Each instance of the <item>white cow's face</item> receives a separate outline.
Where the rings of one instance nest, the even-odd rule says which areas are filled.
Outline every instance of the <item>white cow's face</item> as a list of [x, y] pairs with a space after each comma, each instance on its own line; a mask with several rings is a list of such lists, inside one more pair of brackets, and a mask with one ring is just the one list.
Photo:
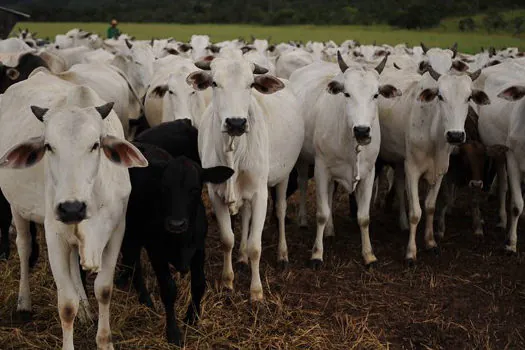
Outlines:
[[448, 74], [440, 76], [434, 72], [431, 78], [431, 73], [425, 74], [422, 81], [424, 86], [434, 86], [423, 88], [418, 97], [419, 101], [424, 104], [433, 103], [438, 107], [439, 115], [442, 119], [444, 128], [444, 136], [447, 142], [453, 145], [458, 145], [466, 141], [465, 124], [470, 100], [482, 105], [491, 103], [488, 97], [483, 91], [471, 89], [472, 79], [467, 75], [452, 75]]
[[196, 61], [204, 59], [204, 57], [208, 55], [208, 48], [210, 45], [210, 40], [209, 36], [205, 35], [193, 35], [191, 38], [190, 43], [192, 51], [192, 58], [195, 62]]
[[252, 44], [255, 49], [260, 53], [264, 54], [268, 48], [269, 44], [268, 40], [264, 39], [255, 39]]
[[330, 94], [341, 94], [345, 99], [345, 116], [350, 130], [357, 142], [362, 145], [368, 145], [372, 140], [372, 128], [378, 116], [378, 107], [377, 102], [380, 95], [389, 98], [400, 96], [401, 92], [391, 85], [380, 85], [379, 80], [379, 75], [382, 71], [386, 63], [386, 59], [374, 70], [368, 70], [358, 67], [348, 68], [342, 59], [339, 52], [338, 57], [339, 65], [343, 73], [338, 75], [335, 79], [328, 83], [327, 89]]
[[218, 58], [214, 60], [206, 67], [198, 63], [196, 64], [202, 68], [211, 68], [211, 72], [195, 72], [189, 75], [187, 79], [188, 84], [192, 85], [197, 90], [202, 90], [212, 86], [213, 90], [213, 103], [214, 114], [220, 118], [221, 122], [221, 131], [232, 136], [240, 136], [250, 130], [248, 119], [252, 88], [256, 89], [263, 94], [271, 94], [284, 88], [284, 84], [278, 79], [269, 75], [262, 75], [254, 76], [254, 74], [263, 74], [268, 71], [260, 67], [245, 60], [240, 55], [240, 59], [226, 58]]
[[172, 116], [173, 120], [182, 119], [189, 119], [193, 122], [195, 121], [195, 117], [201, 117], [195, 115], [192, 106], [194, 106], [196, 110], [202, 110], [200, 105], [201, 101], [197, 96], [197, 92], [193, 88], [186, 84], [184, 82], [186, 78], [191, 72], [187, 67], [182, 67], [177, 73], [171, 74], [168, 79], [168, 98], [169, 103], [164, 106], [169, 109], [168, 113]]
[[418, 70], [420, 74], [424, 74], [428, 70], [428, 66], [431, 66], [434, 70], [440, 74], [444, 74], [449, 72], [452, 68], [453, 69], [458, 72], [465, 72], [470, 68], [467, 64], [459, 60], [455, 60], [454, 53], [452, 50], [446, 49], [445, 50], [438, 48], [430, 48], [422, 57], [422, 59], [419, 64]]
[[12, 148], [0, 161], [0, 167], [15, 168], [23, 168], [33, 166], [47, 154], [46, 181], [46, 187], [51, 186], [54, 190], [54, 198], [48, 198], [56, 219], [67, 224], [75, 224], [89, 218], [93, 211], [98, 211], [98, 204], [93, 202], [93, 187], [98, 175], [102, 154], [114, 163], [128, 167], [142, 167], [147, 166], [147, 162], [140, 152], [132, 145], [126, 141], [105, 134], [103, 120], [111, 111], [113, 104], [111, 103], [98, 107], [81, 108], [74, 106], [66, 106], [62, 108], [49, 111], [43, 108], [35, 107], [31, 108], [36, 117], [45, 123], [45, 130], [43, 136], [31, 139]]

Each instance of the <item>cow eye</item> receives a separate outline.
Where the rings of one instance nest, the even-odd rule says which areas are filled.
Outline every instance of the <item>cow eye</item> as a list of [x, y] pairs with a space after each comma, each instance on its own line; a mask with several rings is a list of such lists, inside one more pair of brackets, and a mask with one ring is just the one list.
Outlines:
[[96, 151], [99, 147], [100, 146], [99, 142], [97, 142], [92, 146], [91, 151], [91, 152]]
[[467, 102], [471, 101], [472, 99], [472, 95], [468, 97]]
[[379, 97], [379, 93], [377, 93], [372, 97], [375, 99], [377, 99]]
[[216, 88], [218, 86], [216, 82], [214, 82], [216, 81], [212, 82], [212, 87]]
[[438, 98], [441, 102], [442, 101], [444, 100], [441, 94], [438, 94]]
[[53, 150], [51, 146], [47, 143], [44, 145], [46, 151], [48, 151], [52, 153], [53, 153]]
[[346, 92], [344, 94], [345, 97], [349, 98], [350, 96], [350, 94]]

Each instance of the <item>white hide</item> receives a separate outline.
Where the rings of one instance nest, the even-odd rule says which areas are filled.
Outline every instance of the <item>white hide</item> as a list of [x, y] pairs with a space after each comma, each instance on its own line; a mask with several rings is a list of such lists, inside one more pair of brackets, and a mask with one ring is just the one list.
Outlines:
[[301, 49], [292, 51], [288, 51], [280, 55], [277, 59], [275, 66], [276, 71], [276, 75], [281, 78], [289, 79], [292, 73], [298, 69], [306, 66], [316, 61], [312, 54]]

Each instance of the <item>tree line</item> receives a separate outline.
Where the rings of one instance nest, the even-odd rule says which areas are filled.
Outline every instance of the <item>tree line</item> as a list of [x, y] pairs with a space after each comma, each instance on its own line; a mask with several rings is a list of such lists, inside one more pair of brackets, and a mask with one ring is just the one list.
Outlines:
[[[127, 22], [217, 23], [241, 23], [271, 25], [304, 24], [365, 24], [387, 24], [408, 29], [433, 27], [443, 18], [449, 16], [470, 16], [480, 12], [489, 12], [496, 7], [510, 9], [525, 7], [522, 0], [500, 0], [496, 2], [492, 0], [443, 0], [439, 1], [417, 0], [271, 0], [264, 1], [246, 0], [183, 0], [130, 0], [126, 1], [118, 0], [4, 0], [11, 7], [31, 14], [33, 21], [107, 21], [115, 17]], [[469, 28], [468, 23], [464, 28]]]

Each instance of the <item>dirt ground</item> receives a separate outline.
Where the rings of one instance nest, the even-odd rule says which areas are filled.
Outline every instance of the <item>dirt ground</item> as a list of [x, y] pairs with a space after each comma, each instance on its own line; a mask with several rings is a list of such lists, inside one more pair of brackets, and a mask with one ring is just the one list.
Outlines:
[[[419, 254], [416, 267], [407, 267], [403, 259], [409, 233], [399, 231], [396, 213], [374, 210], [371, 219], [371, 239], [379, 263], [369, 271], [363, 266], [360, 251], [360, 236], [357, 224], [349, 218], [347, 196], [339, 192], [334, 203], [336, 236], [325, 243], [325, 263], [320, 271], [312, 271], [307, 265], [315, 234], [315, 203], [312, 184], [310, 190], [309, 214], [310, 228], [302, 231], [295, 223], [287, 227], [290, 264], [288, 271], [280, 271], [277, 262], [277, 226], [268, 219], [263, 236], [263, 254], [261, 262], [261, 274], [266, 299], [263, 304], [254, 305], [249, 302], [249, 273], [235, 269], [235, 293], [229, 294], [219, 289], [222, 255], [216, 223], [210, 219], [206, 269], [208, 282], [208, 289], [203, 301], [202, 321], [194, 328], [180, 323], [187, 349], [514, 349], [525, 348], [525, 275], [523, 254], [508, 256], [503, 253], [504, 233], [496, 229], [496, 202], [485, 201], [482, 208], [485, 216], [485, 238], [474, 238], [468, 204], [469, 196], [464, 192], [449, 217], [445, 238], [440, 243], [441, 255], [423, 251], [422, 229], [418, 235]], [[18, 290], [19, 269], [18, 258], [12, 237], [14, 253], [9, 262], [0, 262], [0, 349], [57, 349], [61, 343], [61, 330], [56, 305], [56, 291], [45, 251], [31, 275], [31, 289], [34, 313], [31, 323], [19, 324], [14, 317]], [[155, 310], [140, 306], [134, 291], [115, 291], [111, 307], [113, 340], [117, 349], [170, 349], [164, 339], [164, 313], [152, 271], [145, 262], [148, 286], [154, 298]], [[75, 344], [78, 349], [95, 349], [96, 325], [75, 324]], [[177, 277], [180, 295], [177, 308], [181, 320], [189, 301], [188, 277]], [[289, 214], [294, 220], [297, 210], [297, 195], [289, 203]], [[96, 305], [91, 284], [88, 291], [94, 311]], [[237, 252], [240, 229], [237, 221], [235, 257]], [[525, 240], [522, 236], [517, 250], [523, 251]]]

